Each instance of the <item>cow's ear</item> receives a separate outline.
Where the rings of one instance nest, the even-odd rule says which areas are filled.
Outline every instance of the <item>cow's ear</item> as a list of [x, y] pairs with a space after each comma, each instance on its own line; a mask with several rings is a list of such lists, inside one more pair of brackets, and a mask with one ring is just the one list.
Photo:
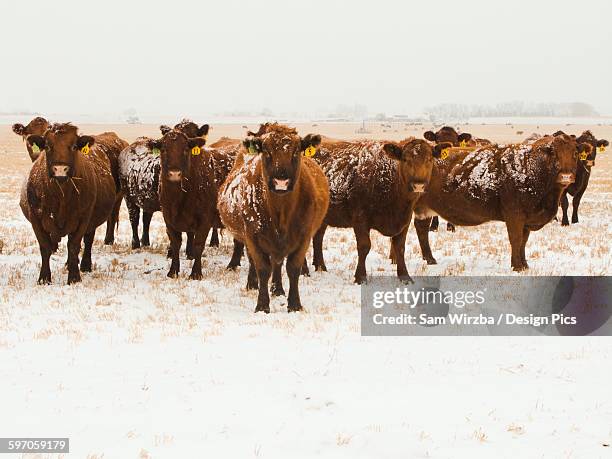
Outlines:
[[79, 136], [77, 140], [77, 145], [78, 149], [82, 149], [83, 147], [88, 146], [90, 147], [94, 145], [95, 141], [95, 140], [92, 136], [84, 135], [83, 136]]
[[401, 160], [403, 156], [403, 151], [401, 147], [394, 143], [387, 143], [383, 145], [383, 151], [384, 151], [386, 155], [395, 160]]
[[463, 133], [458, 135], [458, 141], [461, 142], [466, 142], [472, 139], [472, 135], [468, 133]]
[[321, 141], [321, 136], [317, 134], [307, 134], [301, 141], [301, 145], [302, 151], [303, 151], [310, 147], [315, 147], [315, 148], [320, 145]]
[[432, 131], [426, 131], [423, 135], [424, 138], [429, 141], [434, 142], [436, 141], [436, 136], [434, 132]]
[[29, 135], [26, 140], [27, 143], [32, 146], [36, 145], [40, 150], [45, 150], [46, 146], [46, 144], [45, 140], [42, 136], [36, 135]]
[[245, 147], [249, 154], [257, 154], [261, 153], [263, 149], [262, 147], [262, 143], [260, 138], [248, 137], [243, 141], [244, 148]]
[[443, 142], [436, 145], [435, 146], [432, 151], [432, 154], [434, 158], [439, 158], [442, 156], [442, 152], [448, 148], [449, 148], [453, 147], [452, 143], [448, 142]]
[[17, 124], [13, 124], [12, 129], [14, 133], [18, 135], [23, 136], [25, 132], [25, 126], [19, 123], [15, 123]]
[[607, 147], [609, 146], [609, 142], [607, 140], [603, 139], [597, 141], [597, 147]]
[[198, 130], [198, 135], [202, 137], [206, 137], [208, 134], [210, 128], [208, 124], [203, 124]]
[[560, 131], [556, 131], [553, 135], [553, 137], [556, 137], [560, 135], [565, 135], [565, 133], [563, 131], [559, 130]]
[[190, 138], [188, 141], [189, 148], [192, 149], [195, 147], [201, 147], [205, 146], [206, 142], [206, 139], [202, 137], [196, 137], [194, 138]]
[[166, 125], [160, 125], [159, 128], [161, 132], [162, 135], [165, 135], [172, 130], [172, 128]]

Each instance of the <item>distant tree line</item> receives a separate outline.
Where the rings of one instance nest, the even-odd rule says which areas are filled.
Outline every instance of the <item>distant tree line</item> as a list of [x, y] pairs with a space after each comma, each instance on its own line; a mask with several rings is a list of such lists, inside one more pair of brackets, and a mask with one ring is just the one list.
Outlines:
[[532, 104], [516, 101], [518, 102], [507, 102], [494, 105], [441, 104], [434, 106], [425, 108], [424, 112], [433, 120], [440, 119], [452, 119], [465, 120], [476, 117], [578, 117], [599, 116], [599, 113], [589, 104], [581, 102], [565, 103], [544, 103]]

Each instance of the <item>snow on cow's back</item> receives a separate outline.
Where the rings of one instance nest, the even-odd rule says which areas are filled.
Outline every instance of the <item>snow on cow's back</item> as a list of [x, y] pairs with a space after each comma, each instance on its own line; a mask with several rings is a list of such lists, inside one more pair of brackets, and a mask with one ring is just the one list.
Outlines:
[[500, 171], [498, 166], [499, 150], [498, 146], [486, 146], [466, 154], [461, 162], [452, 167], [446, 179], [445, 190], [461, 193], [476, 200], [487, 201], [492, 201], [497, 199], [502, 181]]
[[378, 195], [384, 195], [392, 191], [393, 180], [396, 175], [397, 169], [396, 162], [387, 156], [383, 151], [384, 141], [374, 141], [364, 140], [353, 142], [342, 142], [330, 147], [325, 146], [321, 147], [321, 157], [318, 161], [329, 181], [330, 197], [330, 203], [338, 203], [350, 200], [354, 193], [359, 189], [372, 191], [376, 189]]

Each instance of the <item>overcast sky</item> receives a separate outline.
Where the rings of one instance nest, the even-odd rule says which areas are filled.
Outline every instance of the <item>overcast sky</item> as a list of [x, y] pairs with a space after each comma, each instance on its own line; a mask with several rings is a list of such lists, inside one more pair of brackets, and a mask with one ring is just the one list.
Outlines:
[[2, 1], [0, 36], [2, 44], [2, 76], [0, 87], [0, 111], [26, 109], [47, 113], [117, 113], [134, 106], [141, 114], [202, 113], [269, 108], [275, 111], [311, 112], [356, 103], [367, 105], [370, 112], [417, 114], [426, 106], [444, 102], [486, 104], [517, 100], [532, 102], [589, 102], [603, 114], [612, 114], [612, 2], [607, 0], [553, 1], [528, 0], [358, 1], [221, 0], [213, 1], [169, 0], [164, 2], [102, 1]]

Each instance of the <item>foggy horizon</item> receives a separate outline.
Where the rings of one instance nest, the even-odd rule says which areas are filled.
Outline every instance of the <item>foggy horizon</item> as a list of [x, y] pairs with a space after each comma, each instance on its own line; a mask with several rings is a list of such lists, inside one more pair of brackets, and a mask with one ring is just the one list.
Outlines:
[[279, 0], [242, 4], [236, 1], [208, 4], [188, 0], [174, 2], [172, 8], [148, 5], [140, 6], [112, 0], [97, 9], [73, 0], [61, 0], [53, 4], [36, 0], [25, 6], [11, 2], [5, 5], [5, 25], [0, 33], [4, 43], [13, 43], [6, 50], [0, 112], [28, 111], [42, 113], [103, 115], [121, 114], [132, 108], [139, 115], [162, 116], [192, 114], [211, 115], [239, 112], [256, 113], [266, 109], [276, 115], [291, 113], [310, 115], [335, 112], [338, 106], [364, 105], [370, 118], [378, 114], [422, 115], [427, 107], [443, 104], [489, 105], [518, 101], [529, 104], [582, 102], [591, 105], [601, 116], [612, 115], [612, 99], [607, 95], [610, 69], [609, 50], [612, 40], [607, 22], [612, 10], [611, 3], [593, 0], [582, 1], [580, 9], [562, 7], [558, 2], [508, 2], [504, 4], [472, 0], [429, 4], [397, 4], [386, 0], [372, 4], [340, 1], [289, 5]]

